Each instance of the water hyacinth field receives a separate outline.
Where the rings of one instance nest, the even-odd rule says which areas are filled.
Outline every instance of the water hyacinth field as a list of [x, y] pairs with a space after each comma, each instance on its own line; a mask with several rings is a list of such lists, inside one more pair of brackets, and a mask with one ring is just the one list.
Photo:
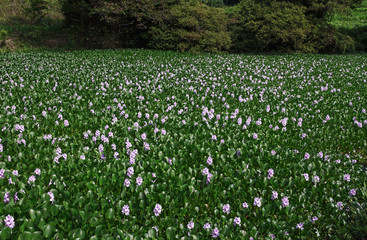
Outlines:
[[356, 233], [349, 229], [363, 228], [362, 221], [366, 219], [367, 197], [367, 55], [328, 56], [324, 55], [194, 55], [142, 50], [23, 53], [7, 53], [0, 57], [0, 239], [244, 239], [346, 239], [364, 236], [362, 230]]

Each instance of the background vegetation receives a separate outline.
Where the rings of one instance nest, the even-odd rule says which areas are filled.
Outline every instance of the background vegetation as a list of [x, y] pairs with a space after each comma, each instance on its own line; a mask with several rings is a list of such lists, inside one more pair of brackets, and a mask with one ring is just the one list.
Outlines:
[[367, 1], [357, 0], [299, 0], [295, 1], [275, 0], [172, 0], [50, 0], [0, 0], [0, 45], [2, 49], [13, 50], [38, 47], [49, 48], [147, 48], [199, 52], [217, 52], [221, 51], [238, 52], [292, 52], [315, 53], [338, 53], [367, 51]]

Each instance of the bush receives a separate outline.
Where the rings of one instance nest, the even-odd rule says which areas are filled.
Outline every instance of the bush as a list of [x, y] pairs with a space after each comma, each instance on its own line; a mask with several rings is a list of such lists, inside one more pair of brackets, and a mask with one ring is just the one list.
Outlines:
[[44, 0], [29, 0], [29, 5], [24, 8], [24, 10], [25, 16], [26, 16], [35, 21], [36, 21], [44, 17], [45, 15], [44, 11], [47, 10], [47, 2]]
[[199, 52], [203, 51], [208, 52], [216, 52], [229, 50], [231, 43], [230, 35], [227, 28], [228, 23], [228, 19], [223, 9], [210, 7], [198, 1], [180, 1], [180, 3], [173, 6], [170, 10], [167, 20], [161, 25], [153, 26], [149, 32], [151, 36], [150, 47], [157, 49], [167, 49], [183, 51]]

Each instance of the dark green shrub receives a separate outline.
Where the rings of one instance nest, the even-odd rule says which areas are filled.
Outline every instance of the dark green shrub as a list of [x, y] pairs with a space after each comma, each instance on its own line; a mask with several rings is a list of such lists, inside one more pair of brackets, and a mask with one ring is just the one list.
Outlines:
[[150, 47], [158, 49], [169, 49], [182, 51], [201, 52], [199, 51], [214, 52], [229, 50], [231, 42], [230, 35], [227, 29], [228, 19], [223, 9], [210, 7], [197, 1], [182, 1], [178, 4], [173, 6], [170, 10], [167, 20], [161, 25], [157, 26], [153, 26], [149, 32], [151, 36]]
[[47, 10], [47, 1], [45, 0], [29, 0], [29, 5], [27, 5], [24, 9], [25, 16], [26, 16], [35, 21], [39, 20], [40, 19], [45, 16], [45, 12], [43, 11]]

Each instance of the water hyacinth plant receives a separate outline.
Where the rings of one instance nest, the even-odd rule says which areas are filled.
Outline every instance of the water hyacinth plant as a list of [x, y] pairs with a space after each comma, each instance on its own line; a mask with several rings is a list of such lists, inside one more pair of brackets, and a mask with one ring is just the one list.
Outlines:
[[360, 218], [367, 207], [367, 177], [365, 165], [367, 161], [367, 57], [362, 55], [346, 56], [300, 55], [257, 56], [235, 55], [194, 55], [142, 50], [25, 53], [11, 53], [0, 55], [0, 211], [0, 239], [223, 239], [347, 239], [354, 236], [349, 227], [358, 222], [362, 226], [366, 218]]

